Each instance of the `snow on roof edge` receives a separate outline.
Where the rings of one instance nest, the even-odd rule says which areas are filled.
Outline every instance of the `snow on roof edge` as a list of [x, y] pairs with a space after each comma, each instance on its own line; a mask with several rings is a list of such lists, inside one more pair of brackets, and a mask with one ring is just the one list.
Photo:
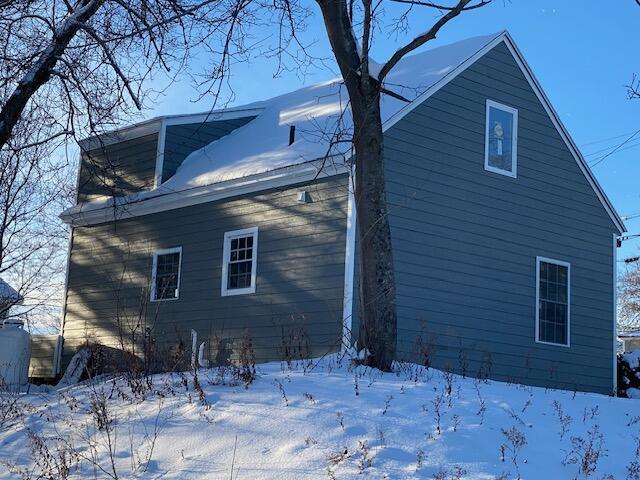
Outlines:
[[[125, 135], [129, 131], [142, 128], [156, 124], [160, 125], [162, 121], [178, 119], [185, 119], [202, 117], [206, 117], [206, 121], [215, 121], [220, 119], [215, 116], [223, 117], [226, 114], [248, 111], [258, 110], [262, 108], [261, 105], [266, 101], [256, 101], [248, 104], [237, 106], [192, 113], [160, 115], [112, 129], [101, 133], [84, 137], [77, 142], [82, 146], [90, 142], [103, 138], [116, 137], [121, 135]], [[184, 123], [193, 123], [188, 121]]]

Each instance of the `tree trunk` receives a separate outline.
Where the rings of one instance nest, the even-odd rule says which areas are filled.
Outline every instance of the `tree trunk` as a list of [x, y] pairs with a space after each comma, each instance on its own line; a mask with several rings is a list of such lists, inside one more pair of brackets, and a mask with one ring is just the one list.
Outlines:
[[383, 137], [380, 104], [380, 84], [369, 76], [367, 66], [361, 61], [345, 1], [318, 0], [323, 16], [327, 34], [349, 95], [353, 119], [354, 131], [353, 145], [355, 150], [356, 176], [355, 194], [358, 230], [360, 270], [360, 304], [361, 330], [364, 346], [370, 353], [366, 364], [384, 371], [390, 371], [396, 350], [397, 324], [395, 297], [395, 281], [390, 230], [387, 211], [384, 170]]
[[358, 230], [360, 269], [360, 311], [364, 345], [370, 352], [368, 364], [384, 371], [390, 371], [396, 350], [397, 326], [395, 290], [395, 278], [385, 185], [383, 139], [379, 100], [379, 94], [370, 92], [364, 102], [365, 113], [360, 120], [354, 113], [354, 131], [358, 132], [354, 140], [356, 160], [356, 189], [355, 193]]

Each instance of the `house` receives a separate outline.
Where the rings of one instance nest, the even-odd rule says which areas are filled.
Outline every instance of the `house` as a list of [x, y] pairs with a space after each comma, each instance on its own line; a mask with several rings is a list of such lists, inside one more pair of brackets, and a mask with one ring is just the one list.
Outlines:
[[3, 321], [8, 317], [10, 309], [12, 306], [21, 304], [23, 299], [21, 295], [10, 285], [0, 278], [0, 329]]
[[[190, 350], [191, 329], [204, 341], [203, 356], [215, 363], [240, 356], [249, 349], [259, 362], [294, 355], [320, 355], [357, 340], [359, 329], [356, 224], [349, 153], [331, 134], [349, 132], [349, 115], [343, 115], [346, 95], [338, 78], [262, 102], [203, 114], [161, 117], [84, 141], [78, 187], [78, 204], [61, 215], [73, 227], [65, 302], [63, 366], [87, 340], [115, 347], [130, 343], [138, 356], [168, 361]], [[397, 357], [460, 373], [527, 384], [606, 393], [615, 392], [615, 291], [616, 239], [625, 229], [508, 32], [473, 38], [405, 58], [389, 75], [387, 83], [410, 102], [386, 95], [382, 97], [387, 191], [397, 287], [398, 336]]]
[[618, 333], [618, 337], [622, 344], [622, 352], [630, 352], [640, 350], [640, 330], [629, 330], [631, 331], [622, 332]]

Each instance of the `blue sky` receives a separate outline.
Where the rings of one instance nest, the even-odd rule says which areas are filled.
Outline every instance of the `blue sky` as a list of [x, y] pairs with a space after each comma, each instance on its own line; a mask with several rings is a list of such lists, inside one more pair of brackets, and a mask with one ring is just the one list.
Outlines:
[[[640, 100], [631, 101], [627, 97], [625, 85], [629, 83], [634, 72], [640, 73], [640, 60], [637, 49], [637, 34], [640, 23], [640, 7], [632, 0], [618, 0], [610, 3], [591, 0], [518, 0], [508, 1], [494, 0], [494, 4], [462, 16], [445, 27], [433, 45], [446, 44], [471, 36], [487, 34], [507, 29], [513, 36], [565, 125], [589, 162], [596, 161], [624, 141], [640, 128]], [[257, 58], [249, 65], [235, 65], [231, 80], [236, 98], [231, 104], [242, 104], [280, 94], [310, 83], [333, 77], [337, 71], [329, 65], [313, 69], [303, 77], [297, 72], [286, 73], [274, 79], [274, 59]], [[619, 213], [624, 216], [640, 212], [640, 134], [593, 168], [594, 172]], [[206, 100], [194, 103], [197, 92], [185, 81], [168, 89], [165, 96], [148, 112], [149, 116], [200, 111], [210, 108]], [[328, 56], [330, 52], [321, 19], [314, 5], [309, 3], [316, 13], [304, 34], [306, 40], [316, 42], [312, 49], [315, 53]], [[378, 62], [386, 59], [398, 44], [395, 39], [379, 34], [372, 55]], [[640, 254], [640, 240], [626, 241], [619, 253], [619, 259]], [[434, 18], [431, 13], [423, 13], [422, 22], [416, 16], [411, 33], [423, 31]], [[626, 221], [629, 234], [640, 233], [640, 217]], [[395, 18], [395, 12], [388, 11], [385, 18]], [[206, 65], [203, 57], [200, 67]]]

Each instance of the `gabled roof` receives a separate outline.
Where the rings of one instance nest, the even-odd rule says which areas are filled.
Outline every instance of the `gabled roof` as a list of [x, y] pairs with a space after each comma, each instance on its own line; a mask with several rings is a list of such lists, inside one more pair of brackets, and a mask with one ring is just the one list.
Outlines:
[[[293, 172], [292, 183], [303, 181], [299, 171], [314, 171], [310, 178], [318, 174], [318, 169], [326, 164], [317, 159], [333, 158], [332, 169], [345, 172], [344, 160], [350, 157], [350, 144], [334, 141], [333, 135], [337, 130], [348, 136], [352, 126], [346, 92], [340, 78], [307, 87], [263, 102], [244, 106], [233, 110], [261, 109], [254, 120], [188, 156], [172, 177], [155, 189], [119, 199], [108, 199], [74, 207], [63, 213], [62, 218], [69, 223], [80, 225], [114, 220], [114, 206], [127, 205], [126, 211], [116, 214], [117, 218], [126, 218], [208, 201], [247, 192], [247, 188], [258, 190], [273, 187], [272, 183], [274, 176], [279, 187], [284, 181], [284, 177]], [[475, 37], [406, 57], [392, 70], [385, 81], [387, 88], [409, 99], [410, 104], [385, 94], [381, 98], [381, 109], [384, 131], [388, 129], [494, 47], [502, 42], [506, 44], [574, 157], [578, 165], [620, 233], [625, 231], [623, 224], [545, 95], [507, 31], [492, 35]], [[289, 146], [290, 126], [296, 126], [296, 141]], [[372, 62], [373, 72], [379, 66]]]
[[8, 302], [19, 303], [22, 299], [21, 295], [12, 287], [1, 278], [0, 279], [0, 303], [4, 303]]

